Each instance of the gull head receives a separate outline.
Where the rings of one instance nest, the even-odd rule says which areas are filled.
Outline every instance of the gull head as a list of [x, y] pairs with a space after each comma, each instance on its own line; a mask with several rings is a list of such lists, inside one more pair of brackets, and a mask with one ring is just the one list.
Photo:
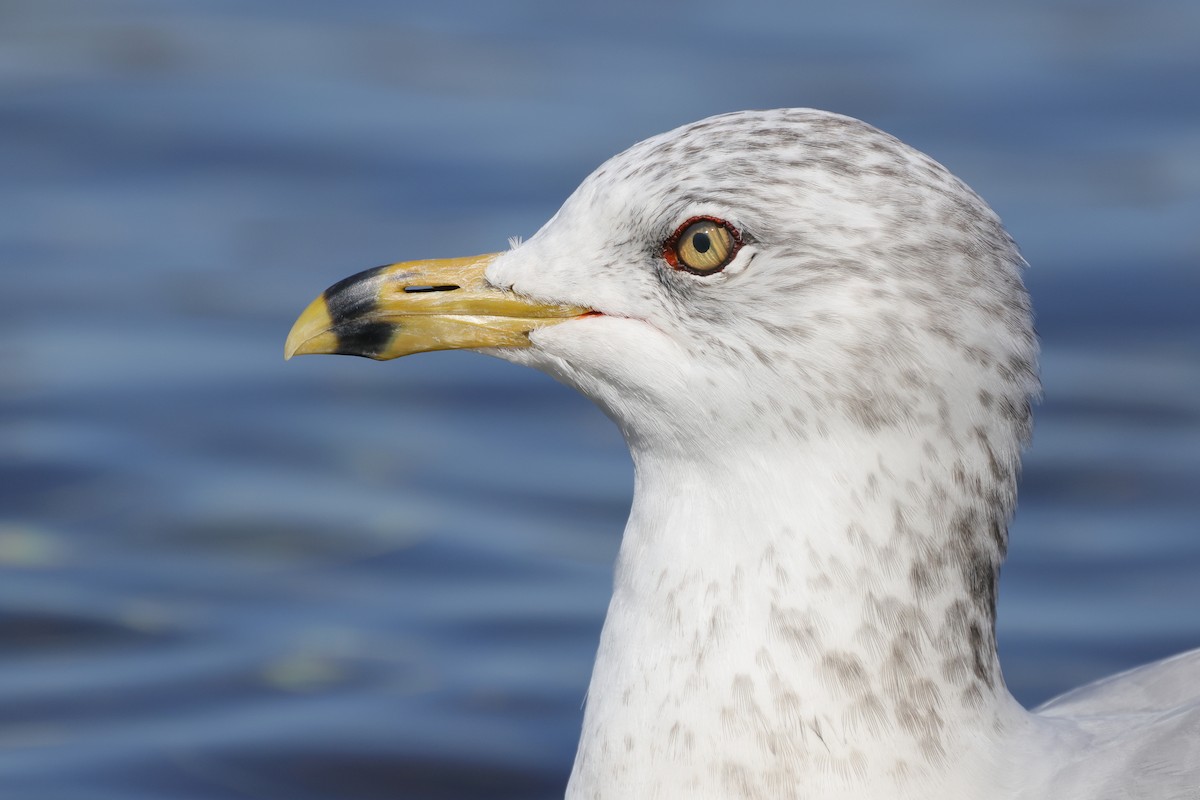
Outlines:
[[861, 121], [811, 109], [785, 109], [715, 116], [640, 142], [597, 168], [533, 237], [503, 253], [447, 261], [407, 262], [364, 272], [333, 286], [306, 311], [289, 337], [287, 353], [338, 352], [385, 359], [429, 349], [470, 348], [541, 369], [590, 396], [617, 422], [636, 451], [641, 444], [709, 452], [717, 445], [787, 446], [803, 441], [937, 428], [965, 437], [982, 425], [1000, 459], [1013, 461], [1029, 430], [1029, 398], [1037, 391], [1035, 338], [1021, 273], [1024, 263], [996, 215], [973, 191], [933, 160]]

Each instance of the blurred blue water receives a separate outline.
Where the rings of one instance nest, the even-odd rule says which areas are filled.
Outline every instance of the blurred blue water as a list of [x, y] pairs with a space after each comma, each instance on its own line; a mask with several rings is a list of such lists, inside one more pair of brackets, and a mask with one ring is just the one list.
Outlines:
[[435, 354], [384, 365], [350, 359], [280, 360], [282, 340], [294, 316], [321, 287], [360, 268], [400, 258], [485, 252], [535, 230], [594, 165], [640, 138], [705, 115], [740, 108], [809, 105], [861, 116], [941, 159], [992, 202], [1024, 247], [1043, 341], [1046, 391], [1001, 591], [1001, 654], [1013, 692], [1031, 704], [1081, 681], [1200, 643], [1200, 99], [1200, 5], [1182, 1], [992, 4], [988, 9], [932, 0], [905, 6], [866, 0], [819, 8], [781, 2], [635, 4], [311, 2], [22, 0], [0, 5], [0, 643], [0, 797], [24, 800], [247, 798], [550, 798], [562, 794], [632, 478], [615, 429], [584, 400], [539, 375], [466, 353]]

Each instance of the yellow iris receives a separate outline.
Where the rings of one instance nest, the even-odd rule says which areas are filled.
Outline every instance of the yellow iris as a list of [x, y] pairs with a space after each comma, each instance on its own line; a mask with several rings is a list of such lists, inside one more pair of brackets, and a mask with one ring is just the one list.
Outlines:
[[712, 220], [701, 219], [687, 227], [680, 235], [675, 246], [675, 255], [680, 265], [698, 273], [709, 273], [714, 272], [726, 266], [734, 252], [735, 239], [726, 226]]

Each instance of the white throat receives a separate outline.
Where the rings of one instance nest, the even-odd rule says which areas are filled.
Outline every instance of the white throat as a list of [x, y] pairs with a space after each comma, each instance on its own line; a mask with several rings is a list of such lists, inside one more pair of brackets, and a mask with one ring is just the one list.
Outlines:
[[936, 785], [944, 790], [957, 768], [987, 775], [988, 750], [979, 731], [1003, 731], [1023, 714], [1007, 692], [995, 657], [993, 593], [1006, 520], [986, 518], [978, 492], [1003, 493], [983, 452], [936, 453], [907, 435], [862, 432], [854, 438], [826, 439], [800, 446], [690, 458], [634, 448], [636, 494], [617, 563], [613, 594], [591, 682], [583, 732], [567, 798], [754, 798], [915, 795]]

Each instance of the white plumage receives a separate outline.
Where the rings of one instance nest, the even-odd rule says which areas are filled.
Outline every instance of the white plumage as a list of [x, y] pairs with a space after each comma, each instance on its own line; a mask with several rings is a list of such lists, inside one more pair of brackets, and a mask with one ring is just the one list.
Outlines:
[[[634, 456], [635, 492], [589, 692], [580, 746], [566, 796], [575, 800], [801, 800], [1200, 798], [1200, 650], [1080, 689], [1029, 713], [1004, 687], [994, 637], [996, 586], [1037, 384], [1036, 345], [1020, 255], [996, 216], [979, 197], [937, 163], [863, 122], [813, 110], [791, 109], [717, 116], [644, 141], [600, 166], [536, 235], [493, 258], [393, 265], [337, 283], [306, 311], [289, 338], [286, 352], [341, 352], [387, 358], [422, 349], [473, 347], [544, 370], [595, 400], [620, 427]], [[698, 219], [706, 233], [687, 241], [701, 255], [690, 265], [678, 245]]]
[[[1029, 713], [1005, 689], [994, 646], [994, 593], [1036, 381], [1036, 350], [1019, 254], [987, 205], [940, 165], [862, 122], [812, 110], [782, 110], [715, 117], [642, 142], [596, 170], [537, 235], [490, 266], [491, 282], [542, 300], [594, 308], [606, 315], [534, 331], [532, 348], [494, 353], [544, 370], [593, 397], [620, 426], [634, 454], [636, 489], [588, 698], [583, 734], [568, 793], [569, 798], [852, 798], [862, 800], [909, 798], [1200, 798], [1200, 650], [1088, 687]], [[660, 244], [681, 221], [700, 214], [729, 220], [747, 242], [725, 271], [702, 277], [664, 267]]]

